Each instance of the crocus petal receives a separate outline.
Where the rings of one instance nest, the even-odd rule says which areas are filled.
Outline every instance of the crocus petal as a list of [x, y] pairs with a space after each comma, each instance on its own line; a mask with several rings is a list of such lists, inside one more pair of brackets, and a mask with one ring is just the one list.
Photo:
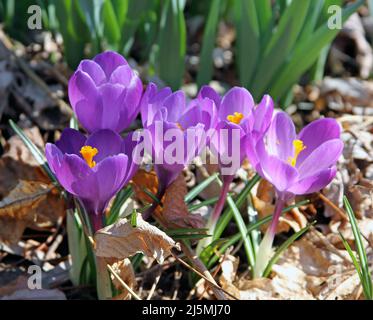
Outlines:
[[220, 107], [221, 99], [220, 95], [211, 87], [206, 85], [202, 87], [198, 95], [198, 98], [208, 98], [214, 101], [215, 104], [218, 109]]
[[306, 148], [299, 154], [297, 162], [300, 164], [318, 147], [326, 141], [339, 138], [341, 130], [340, 126], [335, 119], [327, 118], [315, 120], [302, 129], [298, 135], [298, 139], [302, 140]]
[[74, 74], [69, 81], [68, 88], [68, 92], [70, 103], [76, 113], [75, 107], [77, 103], [83, 99], [87, 100], [91, 102], [97, 99], [98, 95], [97, 88], [94, 81], [92, 79], [88, 74], [78, 69]]
[[152, 124], [154, 116], [161, 107], [163, 102], [165, 98], [172, 94], [171, 88], [167, 87], [162, 89], [158, 91], [156, 84], [152, 83], [149, 83], [144, 93], [140, 103], [140, 108], [142, 121], [144, 128]]
[[343, 142], [339, 139], [335, 139], [327, 141], [317, 148], [298, 166], [298, 170], [300, 175], [300, 179], [305, 179], [303, 178], [309, 177], [323, 170], [335, 165], [343, 150]]
[[264, 134], [267, 130], [268, 129], [271, 122], [272, 117], [274, 108], [274, 104], [272, 99], [269, 95], [265, 95], [262, 99], [260, 103], [254, 108], [253, 115], [254, 115], [253, 120], [253, 131], [254, 131], [259, 134]]
[[159, 183], [158, 189], [158, 193], [162, 194], [171, 183], [175, 181], [184, 168], [184, 165], [177, 164], [164, 166], [164, 165], [155, 164], [154, 169], [157, 175]]
[[238, 87], [234, 87], [227, 92], [224, 96], [221, 102], [218, 112], [220, 120], [226, 120], [228, 116], [233, 114], [236, 112], [240, 113], [244, 115], [244, 117], [248, 116], [251, 112], [254, 106], [254, 101], [250, 93], [246, 89]]
[[48, 164], [51, 170], [54, 174], [56, 174], [60, 167], [63, 160], [63, 155], [59, 148], [55, 145], [50, 143], [47, 143], [45, 149], [45, 153]]
[[275, 116], [268, 131], [267, 142], [268, 150], [269, 154], [276, 156], [284, 161], [288, 161], [289, 157], [293, 157], [294, 153], [293, 141], [296, 139], [296, 134], [294, 125], [292, 120], [288, 114], [284, 112], [278, 112]]
[[93, 132], [88, 138], [85, 144], [93, 147], [97, 148], [98, 152], [94, 159], [98, 163], [107, 157], [115, 155], [121, 153], [122, 145], [122, 140], [120, 136], [112, 130], [107, 129], [104, 129]]
[[112, 72], [110, 77], [109, 82], [115, 84], [115, 83], [119, 83], [124, 86], [128, 86], [129, 85], [134, 74], [134, 73], [129, 65], [121, 65]]
[[100, 65], [95, 62], [91, 60], [86, 59], [81, 61], [77, 69], [82, 71], [88, 74], [92, 79], [95, 83], [96, 86], [98, 86], [104, 82], [105, 80], [106, 82], [106, 76]]
[[109, 79], [113, 71], [117, 68], [122, 65], [126, 65], [128, 64], [124, 57], [121, 55], [115, 52], [111, 51], [107, 51], [102, 53], [95, 56], [94, 61], [101, 66], [106, 75], [106, 78]]
[[124, 185], [132, 178], [137, 170], [141, 163], [141, 161], [144, 155], [144, 150], [138, 140], [136, 138], [135, 140], [136, 132], [133, 132], [129, 134], [122, 140], [121, 152], [127, 155], [128, 158], [127, 173], [124, 183]]
[[329, 184], [335, 176], [336, 172], [336, 168], [334, 165], [333, 167], [322, 170], [316, 174], [303, 179], [299, 181], [290, 187], [288, 191], [294, 194], [299, 195], [307, 194], [319, 191]]
[[77, 130], [69, 128], [65, 128], [62, 133], [60, 139], [55, 143], [57, 147], [61, 150], [62, 153], [72, 154], [76, 154], [79, 155], [80, 150], [83, 145], [85, 144], [86, 138], [86, 137]]
[[86, 198], [94, 198], [98, 196], [97, 191], [97, 182], [94, 175], [92, 170], [82, 158], [77, 155], [71, 155], [65, 154], [61, 163], [61, 167], [56, 170], [56, 175], [59, 182], [67, 191], [79, 197]]
[[202, 123], [207, 130], [216, 123], [216, 113], [215, 106], [213, 101], [209, 99], [196, 99], [191, 101], [188, 105], [187, 109], [179, 119], [178, 122], [184, 130], [190, 127], [196, 126], [197, 124]]
[[278, 192], [283, 192], [296, 181], [298, 177], [298, 173], [296, 169], [289, 164], [283, 161], [275, 156], [269, 155], [265, 149], [264, 143], [259, 142], [256, 148], [257, 154], [260, 160], [260, 165], [257, 165], [257, 169], [258, 173], [262, 175], [262, 177], [266, 179], [273, 184]]
[[108, 157], [103, 160], [94, 167], [93, 170], [95, 174], [98, 185], [99, 195], [97, 200], [100, 204], [99, 207], [99, 211], [103, 212], [108, 202], [122, 186], [127, 174], [128, 157], [123, 154], [119, 154], [114, 156]]
[[113, 129], [118, 127], [119, 117], [118, 115], [120, 114], [122, 105], [121, 103], [122, 97], [123, 92], [126, 91], [124, 87], [118, 84], [103, 84], [99, 89], [99, 91], [102, 101], [103, 108], [101, 117], [99, 117], [101, 121], [100, 126], [95, 129]]
[[101, 121], [103, 114], [103, 106], [102, 99], [99, 97], [92, 103], [84, 99], [78, 102], [75, 107], [75, 111], [77, 118], [81, 124], [88, 132], [92, 132], [97, 129], [102, 128]]
[[186, 105], [184, 92], [180, 90], [181, 91], [177, 91], [166, 98], [163, 102], [163, 106], [166, 107], [168, 112], [167, 121], [172, 122], [177, 122], [179, 119], [181, 115], [185, 110]]
[[215, 134], [212, 136], [210, 144], [210, 150], [214, 156], [218, 159], [219, 165], [221, 169], [223, 168], [225, 169], [220, 171], [224, 175], [234, 175], [242, 163], [242, 162], [246, 155], [246, 135], [244, 131], [241, 126], [227, 121], [220, 121], [216, 127]]
[[143, 89], [141, 80], [135, 75], [131, 80], [129, 85], [123, 92], [122, 96], [118, 100], [118, 104], [121, 105], [120, 113], [117, 130], [115, 131], [120, 132], [127, 128], [133, 121], [136, 118], [140, 111], [140, 102]]

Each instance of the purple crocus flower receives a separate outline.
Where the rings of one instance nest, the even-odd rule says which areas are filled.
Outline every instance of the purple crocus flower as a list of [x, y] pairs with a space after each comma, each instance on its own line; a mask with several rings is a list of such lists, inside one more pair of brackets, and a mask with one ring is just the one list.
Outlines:
[[213, 154], [217, 156], [221, 173], [223, 177], [223, 184], [221, 194], [212, 214], [210, 224], [212, 228], [217, 221], [224, 206], [230, 183], [232, 182], [235, 172], [238, 170], [246, 156], [246, 150], [248, 145], [253, 146], [262, 138], [268, 129], [271, 122], [274, 106], [272, 99], [269, 95], [265, 95], [256, 107], [252, 95], [245, 88], [239, 87], [235, 87], [231, 89], [222, 97], [212, 88], [208, 86], [203, 86], [198, 95], [199, 98], [209, 98], [214, 101], [218, 109], [218, 121], [216, 133], [210, 147]]
[[277, 195], [277, 201], [273, 218], [270, 226], [258, 250], [257, 260], [253, 276], [260, 277], [269, 260], [272, 245], [277, 225], [285, 203], [296, 195], [309, 194], [320, 190], [330, 183], [336, 173], [336, 163], [343, 150], [343, 143], [340, 138], [340, 126], [334, 119], [326, 118], [314, 121], [302, 129], [297, 136], [294, 125], [289, 115], [284, 112], [279, 112], [275, 116], [265, 138], [259, 141], [251, 154], [254, 159], [256, 171], [265, 179], [274, 185]]
[[204, 144], [205, 132], [210, 129], [215, 127], [217, 118], [216, 108], [213, 100], [207, 98], [191, 100], [188, 104], [185, 95], [182, 91], [177, 91], [173, 93], [170, 88], [164, 88], [159, 90], [155, 84], [150, 83], [147, 88], [142, 98], [141, 105], [141, 112], [143, 125], [149, 134], [151, 141], [151, 147], [147, 149], [152, 155], [155, 163], [154, 167], [158, 177], [158, 197], [161, 198], [167, 187], [173, 182], [188, 163], [200, 153]]
[[138, 156], [135, 152], [136, 143], [132, 142], [132, 136], [130, 135], [123, 140], [118, 134], [111, 130], [105, 129], [96, 131], [87, 138], [77, 130], [67, 128], [63, 131], [60, 139], [54, 144], [48, 143], [46, 146], [46, 157], [49, 165], [52, 171], [56, 176], [60, 184], [70, 193], [78, 198], [91, 218], [93, 227], [95, 231], [102, 227], [102, 222], [104, 211], [112, 197], [131, 179], [138, 167], [138, 160], [134, 161], [134, 156]]
[[138, 114], [140, 106], [139, 104], [143, 90], [142, 83], [140, 79], [131, 68], [123, 56], [115, 52], [109, 51], [97, 55], [93, 60], [82, 60], [69, 82], [68, 90], [70, 102], [79, 121], [88, 132], [93, 132], [99, 129], [110, 129], [119, 133], [128, 127]]

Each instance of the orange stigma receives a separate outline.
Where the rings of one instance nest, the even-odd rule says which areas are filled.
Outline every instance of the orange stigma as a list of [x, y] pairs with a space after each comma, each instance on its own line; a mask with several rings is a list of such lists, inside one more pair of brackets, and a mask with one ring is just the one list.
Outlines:
[[229, 115], [227, 116], [227, 120], [231, 122], [236, 124], [240, 124], [241, 120], [245, 117], [244, 116], [243, 114], [238, 112], [234, 112], [234, 114], [233, 115]]
[[289, 157], [288, 162], [294, 167], [295, 167], [297, 159], [301, 151], [302, 151], [307, 148], [306, 147], [303, 143], [303, 141], [299, 140], [295, 140], [294, 139], [293, 144], [295, 150], [294, 153], [294, 157]]
[[180, 130], [184, 131], [184, 129], [181, 125], [181, 124], [177, 122], [176, 125]]
[[83, 146], [80, 150], [80, 152], [82, 156], [90, 168], [92, 168], [97, 164], [95, 163], [97, 162], [93, 161], [93, 157], [97, 155], [98, 151], [97, 148], [96, 148], [89, 146]]

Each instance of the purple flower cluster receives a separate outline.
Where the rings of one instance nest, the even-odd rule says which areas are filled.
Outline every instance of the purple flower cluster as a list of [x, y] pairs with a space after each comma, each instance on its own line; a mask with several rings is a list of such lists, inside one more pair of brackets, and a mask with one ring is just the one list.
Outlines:
[[320, 190], [332, 180], [336, 172], [335, 164], [344, 147], [340, 139], [340, 127], [334, 119], [323, 119], [312, 122], [297, 135], [292, 121], [286, 113], [281, 111], [274, 114], [274, 104], [271, 97], [266, 94], [257, 106], [250, 93], [245, 88], [235, 87], [222, 96], [209, 86], [203, 86], [195, 99], [189, 101], [181, 90], [174, 92], [169, 88], [159, 89], [151, 82], [144, 92], [141, 80], [121, 55], [109, 51], [98, 55], [92, 60], [83, 60], [69, 81], [69, 99], [79, 122], [88, 133], [88, 137], [74, 129], [65, 129], [56, 144], [46, 144], [46, 159], [61, 185], [70, 193], [78, 198], [90, 216], [95, 230], [102, 226], [103, 213], [110, 200], [134, 175], [140, 163], [142, 153], [139, 139], [132, 133], [123, 138], [119, 135], [134, 121], [140, 112], [145, 135], [151, 142], [143, 149], [152, 155], [159, 182], [158, 197], [162, 196], [166, 189], [195, 157], [207, 150], [217, 159], [223, 179], [223, 190], [211, 216], [216, 222], [225, 203], [227, 191], [235, 173], [247, 157], [259, 175], [273, 184], [278, 196], [278, 206], [266, 242], [271, 243], [283, 204], [295, 195], [311, 193]]

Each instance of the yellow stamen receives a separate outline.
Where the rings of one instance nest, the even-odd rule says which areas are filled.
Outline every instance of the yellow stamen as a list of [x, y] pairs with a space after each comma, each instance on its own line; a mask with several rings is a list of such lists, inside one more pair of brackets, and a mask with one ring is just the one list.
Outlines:
[[233, 115], [229, 115], [227, 116], [227, 120], [231, 122], [236, 124], [240, 124], [241, 120], [245, 117], [244, 116], [243, 114], [238, 112], [234, 112], [234, 114]]
[[184, 131], [184, 129], [181, 125], [181, 124], [177, 122], [176, 125], [180, 130]]
[[83, 146], [80, 151], [81, 154], [84, 159], [90, 168], [92, 168], [97, 164], [95, 163], [97, 162], [93, 161], [93, 157], [97, 155], [98, 151], [97, 148], [96, 148], [89, 146]]
[[289, 157], [288, 162], [294, 167], [295, 167], [297, 159], [301, 151], [302, 151], [307, 148], [306, 147], [303, 143], [303, 141], [299, 140], [295, 140], [294, 139], [293, 144], [295, 150], [294, 153], [294, 157]]

